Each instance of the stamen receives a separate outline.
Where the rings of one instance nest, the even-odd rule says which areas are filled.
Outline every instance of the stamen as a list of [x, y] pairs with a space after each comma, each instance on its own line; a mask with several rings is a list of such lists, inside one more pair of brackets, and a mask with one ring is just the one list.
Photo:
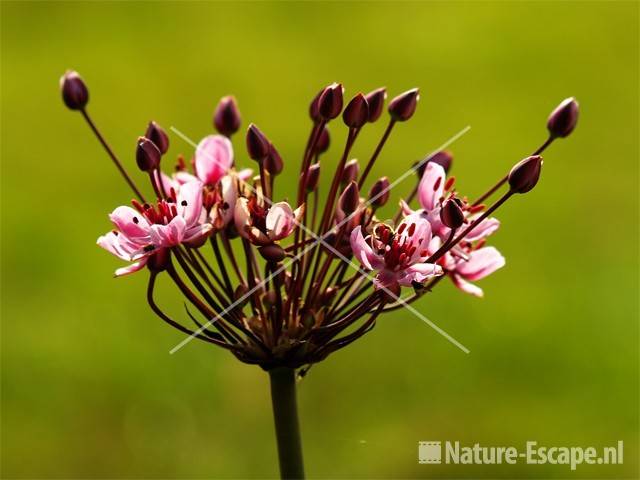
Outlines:
[[445, 191], [449, 191], [451, 187], [455, 184], [456, 179], [455, 176], [451, 176], [447, 181], [445, 184], [445, 188], [444, 189]]
[[476, 213], [481, 211], [485, 209], [486, 207], [486, 205], [484, 204], [480, 204], [470, 207], [468, 210], [470, 214]]

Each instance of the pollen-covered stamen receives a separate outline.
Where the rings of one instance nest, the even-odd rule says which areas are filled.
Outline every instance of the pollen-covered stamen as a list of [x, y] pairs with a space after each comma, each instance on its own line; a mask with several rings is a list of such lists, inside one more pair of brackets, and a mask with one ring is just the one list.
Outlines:
[[456, 179], [455, 176], [452, 176], [448, 178], [445, 184], [444, 190], [447, 191], [448, 191], [452, 188], [455, 183]]

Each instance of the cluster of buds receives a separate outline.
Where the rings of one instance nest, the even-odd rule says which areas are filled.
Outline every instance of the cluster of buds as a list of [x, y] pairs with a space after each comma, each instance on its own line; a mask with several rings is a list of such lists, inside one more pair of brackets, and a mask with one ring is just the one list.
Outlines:
[[[452, 153], [441, 150], [412, 165], [418, 178], [412, 193], [400, 201], [394, 220], [382, 222], [376, 212], [389, 201], [392, 184], [386, 176], [373, 180], [367, 188], [367, 180], [394, 127], [414, 116], [419, 100], [418, 88], [407, 91], [387, 102], [387, 126], [363, 168], [349, 156], [361, 130], [378, 121], [383, 115], [387, 92], [383, 87], [366, 94], [359, 93], [345, 103], [343, 85], [335, 83], [323, 88], [310, 103], [311, 130], [300, 163], [296, 199], [292, 204], [278, 199], [275, 180], [286, 165], [272, 141], [254, 123], [248, 126], [243, 143], [253, 168], [238, 169], [232, 140], [242, 125], [235, 97], [222, 97], [212, 117], [216, 132], [199, 141], [189, 163], [179, 154], [170, 172], [164, 169], [170, 144], [166, 131], [155, 122], [150, 122], [143, 136], [136, 141], [135, 158], [138, 169], [147, 175], [153, 200], [147, 200], [87, 114], [88, 90], [77, 72], [67, 72], [61, 82], [63, 100], [70, 109], [80, 111], [135, 194], [130, 206], [118, 206], [109, 217], [115, 228], [98, 239], [98, 245], [129, 264], [116, 270], [116, 277], [147, 269], [149, 278], [146, 298], [152, 310], [163, 320], [187, 335], [225, 348], [242, 361], [270, 369], [283, 366], [297, 368], [314, 364], [370, 331], [381, 314], [417, 300], [447, 276], [461, 291], [480, 297], [483, 291], [474, 283], [501, 268], [506, 262], [496, 248], [485, 244], [501, 223], [491, 215], [511, 197], [529, 192], [538, 183], [542, 165], [541, 153], [556, 139], [568, 136], [576, 125], [579, 104], [573, 99], [564, 100], [548, 119], [548, 138], [532, 155], [519, 162], [479, 199], [471, 200], [457, 191], [455, 178], [449, 175], [453, 160]], [[185, 323], [170, 316], [158, 303], [155, 288], [160, 277], [168, 277], [186, 301]], [[343, 123], [349, 133], [328, 176], [326, 193], [321, 193], [321, 172], [329, 170], [330, 127]], [[493, 204], [486, 201], [505, 185], [505, 191]], [[409, 289], [409, 296], [402, 297], [402, 288]]]

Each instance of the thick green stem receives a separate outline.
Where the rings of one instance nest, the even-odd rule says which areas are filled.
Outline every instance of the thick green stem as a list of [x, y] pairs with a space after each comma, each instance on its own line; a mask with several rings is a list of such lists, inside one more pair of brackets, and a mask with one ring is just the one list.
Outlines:
[[282, 479], [304, 479], [304, 472], [302, 450], [297, 410], [295, 372], [293, 368], [275, 368], [269, 371], [271, 387], [272, 402], [278, 448], [280, 471]]

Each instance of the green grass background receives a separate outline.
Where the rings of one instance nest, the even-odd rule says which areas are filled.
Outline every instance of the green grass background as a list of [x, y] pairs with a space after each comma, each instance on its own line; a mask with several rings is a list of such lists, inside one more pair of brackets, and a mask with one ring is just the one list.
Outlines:
[[[57, 80], [67, 67], [79, 70], [91, 89], [90, 111], [118, 153], [133, 170], [135, 140], [151, 118], [197, 139], [211, 132], [211, 111], [222, 94], [236, 94], [246, 123], [254, 120], [278, 146], [287, 165], [277, 187], [283, 198], [294, 191], [299, 158], [309, 129], [307, 103], [320, 87], [332, 81], [343, 81], [348, 96], [386, 84], [391, 95], [418, 85], [423, 93], [415, 118], [397, 128], [373, 173], [396, 178], [413, 162], [468, 124], [473, 129], [453, 146], [458, 189], [474, 197], [544, 140], [546, 116], [561, 99], [574, 94], [582, 105], [576, 134], [549, 149], [540, 185], [528, 195], [514, 199], [499, 214], [504, 226], [492, 241], [507, 256], [507, 267], [482, 283], [487, 298], [480, 300], [460, 294], [447, 282], [417, 307], [472, 351], [467, 356], [407, 311], [383, 317], [374, 332], [316, 367], [300, 385], [299, 398], [308, 474], [315, 478], [533, 477], [540, 478], [634, 478], [638, 477], [638, 4], [634, 2], [566, 2], [278, 3], [38, 3], [2, 3], [2, 472], [3, 478], [260, 478], [278, 475], [266, 374], [209, 345], [193, 342], [173, 357], [167, 351], [183, 338], [151, 314], [144, 300], [146, 272], [122, 280], [110, 277], [120, 262], [94, 246], [97, 236], [110, 228], [106, 214], [132, 196], [79, 116], [62, 107]], [[549, 445], [607, 446], [625, 440], [625, 460], [621, 466], [581, 466], [573, 473], [565, 466], [432, 466], [417, 464], [417, 441], [450, 439], [472, 444], [524, 446], [526, 439]], [[365, 159], [385, 126], [380, 121], [363, 134], [354, 153]], [[324, 159], [326, 184], [346, 133], [335, 125], [332, 154]], [[174, 135], [170, 154], [191, 153], [190, 147]], [[241, 138], [234, 139], [240, 165], [248, 165]], [[167, 287], [164, 301], [179, 308], [179, 298]], [[409, 179], [393, 192], [395, 199], [412, 187]]]

